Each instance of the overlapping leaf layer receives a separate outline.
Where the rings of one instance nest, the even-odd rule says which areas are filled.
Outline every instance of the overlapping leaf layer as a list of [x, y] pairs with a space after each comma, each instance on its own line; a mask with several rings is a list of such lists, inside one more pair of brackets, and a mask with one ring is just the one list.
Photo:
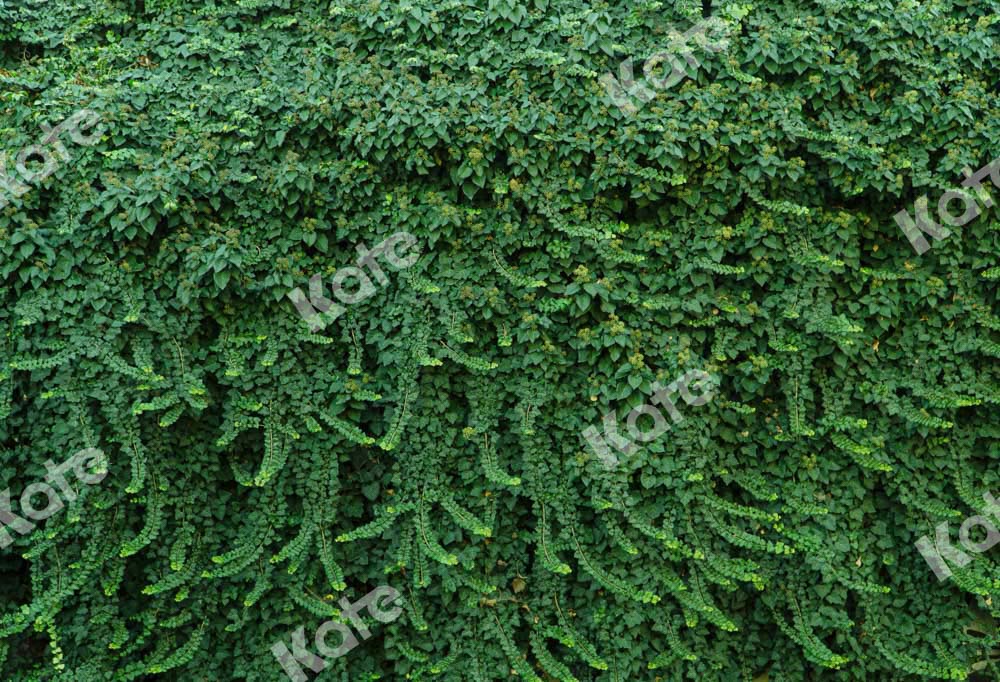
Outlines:
[[[996, 0], [683, 2], [551, 0], [302, 0], [0, 1], [0, 149], [12, 174], [18, 153], [84, 107], [101, 116], [99, 143], [67, 146], [58, 170], [0, 208], [0, 482], [17, 496], [47, 473], [42, 464], [94, 446], [108, 454], [109, 476], [0, 553], [0, 678], [14, 680], [281, 680], [284, 674], [270, 647], [335, 615], [337, 601], [388, 583], [403, 593], [403, 615], [322, 672], [320, 680], [791, 680], [1000, 679], [995, 663], [998, 557], [986, 551], [941, 584], [913, 544], [940, 524], [982, 512], [984, 492], [999, 492], [1000, 216], [995, 205], [918, 257], [891, 217], [925, 193], [932, 202], [1000, 154], [1000, 4]], [[650, 400], [651, 388], [696, 368], [720, 379], [708, 405], [681, 405], [683, 420], [608, 471], [586, 446], [580, 431]], [[316, 273], [328, 280], [368, 247], [401, 230], [417, 237], [420, 259], [313, 334], [286, 296]], [[614, 105], [599, 78], [632, 57], [636, 72], [678, 32], [708, 20], [729, 34], [725, 50], [693, 52], [683, 79], [627, 112]]]

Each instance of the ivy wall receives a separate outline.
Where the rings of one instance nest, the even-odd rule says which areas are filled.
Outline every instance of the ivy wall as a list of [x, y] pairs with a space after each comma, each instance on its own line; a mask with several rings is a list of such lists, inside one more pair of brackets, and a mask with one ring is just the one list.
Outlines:
[[1000, 208], [1000, 115], [1000, 3], [995, 0], [862, 1], [314, 0], [0, 0], [0, 487], [0, 678], [12, 680], [425, 680], [736, 681], [1000, 679], [997, 530], [1000, 488]]

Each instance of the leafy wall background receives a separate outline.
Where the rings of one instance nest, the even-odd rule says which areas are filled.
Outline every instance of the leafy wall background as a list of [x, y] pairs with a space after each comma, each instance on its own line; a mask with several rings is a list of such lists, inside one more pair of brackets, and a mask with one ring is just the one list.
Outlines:
[[[41, 462], [93, 446], [109, 453], [110, 476], [0, 556], [2, 677], [15, 680], [280, 679], [270, 645], [302, 624], [312, 633], [344, 590], [356, 597], [387, 581], [405, 594], [405, 615], [323, 673], [321, 679], [452, 679], [668, 680], [960, 678], [996, 644], [997, 559], [987, 553], [940, 585], [912, 543], [943, 519], [968, 517], [998, 485], [997, 282], [979, 274], [1000, 265], [996, 207], [918, 258], [890, 217], [922, 193], [938, 196], [1000, 153], [997, 2], [566, 2], [551, 0], [308, 2], [285, 0], [50, 3], [0, 3], [0, 129], [7, 154], [37, 142], [41, 124], [59, 122], [85, 106], [100, 113], [104, 136], [0, 214], [0, 479], [16, 491], [45, 475]], [[605, 471], [578, 435], [610, 409], [646, 403], [654, 380], [667, 381], [693, 367], [721, 376], [718, 396], [618, 470]], [[403, 229], [419, 238], [422, 259], [321, 334], [309, 334], [285, 294], [353, 260], [355, 248]], [[708, 14], [732, 29], [729, 49], [699, 56], [700, 68], [628, 117], [608, 101], [598, 76], [656, 52], [670, 28], [684, 29]]]

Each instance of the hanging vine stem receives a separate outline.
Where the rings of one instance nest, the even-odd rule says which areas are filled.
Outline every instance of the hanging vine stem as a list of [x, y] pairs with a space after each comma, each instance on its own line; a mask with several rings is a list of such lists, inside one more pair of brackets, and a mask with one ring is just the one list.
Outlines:
[[321, 528], [319, 532], [320, 532], [320, 537], [322, 545], [322, 549], [324, 553], [327, 551], [327, 546], [325, 536], [325, 529]]
[[698, 594], [699, 599], [706, 604], [710, 603], [708, 599], [706, 599], [702, 588], [702, 583], [697, 571], [692, 569], [690, 572], [690, 576], [693, 580]]
[[[424, 524], [417, 521], [416, 526], [424, 542], [426, 547], [430, 547], [430, 542], [427, 536], [426, 537]], [[423, 515], [423, 507], [425, 499], [425, 492], [426, 488], [422, 488], [420, 494], [420, 506], [418, 510], [418, 516]]]
[[271, 403], [269, 400], [267, 404], [268, 412], [268, 416], [265, 421], [265, 458], [260, 471], [270, 471], [270, 466], [273, 461], [275, 445], [274, 440], [274, 429], [273, 414], [271, 410]]
[[353, 325], [348, 327], [349, 334], [350, 334], [353, 345], [357, 348], [358, 344]]
[[[261, 540], [254, 545], [253, 551], [255, 551], [267, 542], [268, 542], [270, 534], [274, 527], [273, 523], [269, 523], [268, 527], [263, 534]], [[194, 548], [200, 547], [200, 536], [196, 535], [195, 541], [193, 544]], [[260, 561], [259, 556], [257, 561]], [[193, 550], [192, 555], [193, 557], [194, 551]]]
[[565, 615], [562, 611], [559, 603], [557, 595], [553, 594], [549, 596], [551, 596], [553, 600], [555, 608], [558, 615], [564, 621], [569, 622]]
[[804, 620], [796, 598], [790, 589], [786, 588], [785, 590], [786, 594], [795, 613], [796, 618], [799, 623], [805, 624], [805, 620]]
[[544, 503], [540, 502], [540, 510], [541, 514], [542, 530], [539, 535], [539, 544], [541, 545], [543, 553], [546, 559], [557, 565], [560, 563], [549, 551], [544, 541], [543, 536], [546, 529], [545, 512], [545, 508]]
[[181, 347], [175, 337], [171, 337], [171, 341], [175, 344], [177, 350], [178, 360], [181, 370], [181, 374], [182, 376], [186, 374], [186, 367], [184, 361], [183, 355], [183, 351]]

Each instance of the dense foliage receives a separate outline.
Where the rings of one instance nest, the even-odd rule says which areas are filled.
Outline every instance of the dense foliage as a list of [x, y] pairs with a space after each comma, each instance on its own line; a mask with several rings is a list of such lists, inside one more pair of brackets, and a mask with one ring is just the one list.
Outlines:
[[[913, 544], [940, 524], [982, 512], [984, 492], [1000, 492], [1000, 310], [1000, 213], [995, 205], [918, 257], [892, 217], [925, 193], [932, 201], [1000, 154], [1000, 3], [995, 0], [602, 1], [570, 0], [88, 0], [0, 0], [0, 141], [9, 174], [18, 153], [84, 108], [101, 117], [95, 144], [72, 144], [56, 169], [0, 210], [0, 481], [12, 498], [85, 447], [106, 452], [108, 475], [0, 553], [0, 678], [12, 680], [284, 680], [271, 646], [336, 615], [335, 603], [387, 584], [402, 592], [403, 614], [321, 672], [319, 680], [810, 680], [997, 679], [998, 556], [987, 551], [940, 583]], [[715, 398], [609, 470], [588, 450], [581, 431], [649, 400], [651, 387], [695, 368], [719, 378]], [[316, 273], [328, 278], [368, 247], [401, 230], [417, 237], [420, 259], [313, 334], [286, 295]], [[726, 50], [700, 52], [685, 78], [630, 113], [612, 103], [599, 78], [631, 56], [638, 67], [676, 32], [708, 19], [729, 33]]]

